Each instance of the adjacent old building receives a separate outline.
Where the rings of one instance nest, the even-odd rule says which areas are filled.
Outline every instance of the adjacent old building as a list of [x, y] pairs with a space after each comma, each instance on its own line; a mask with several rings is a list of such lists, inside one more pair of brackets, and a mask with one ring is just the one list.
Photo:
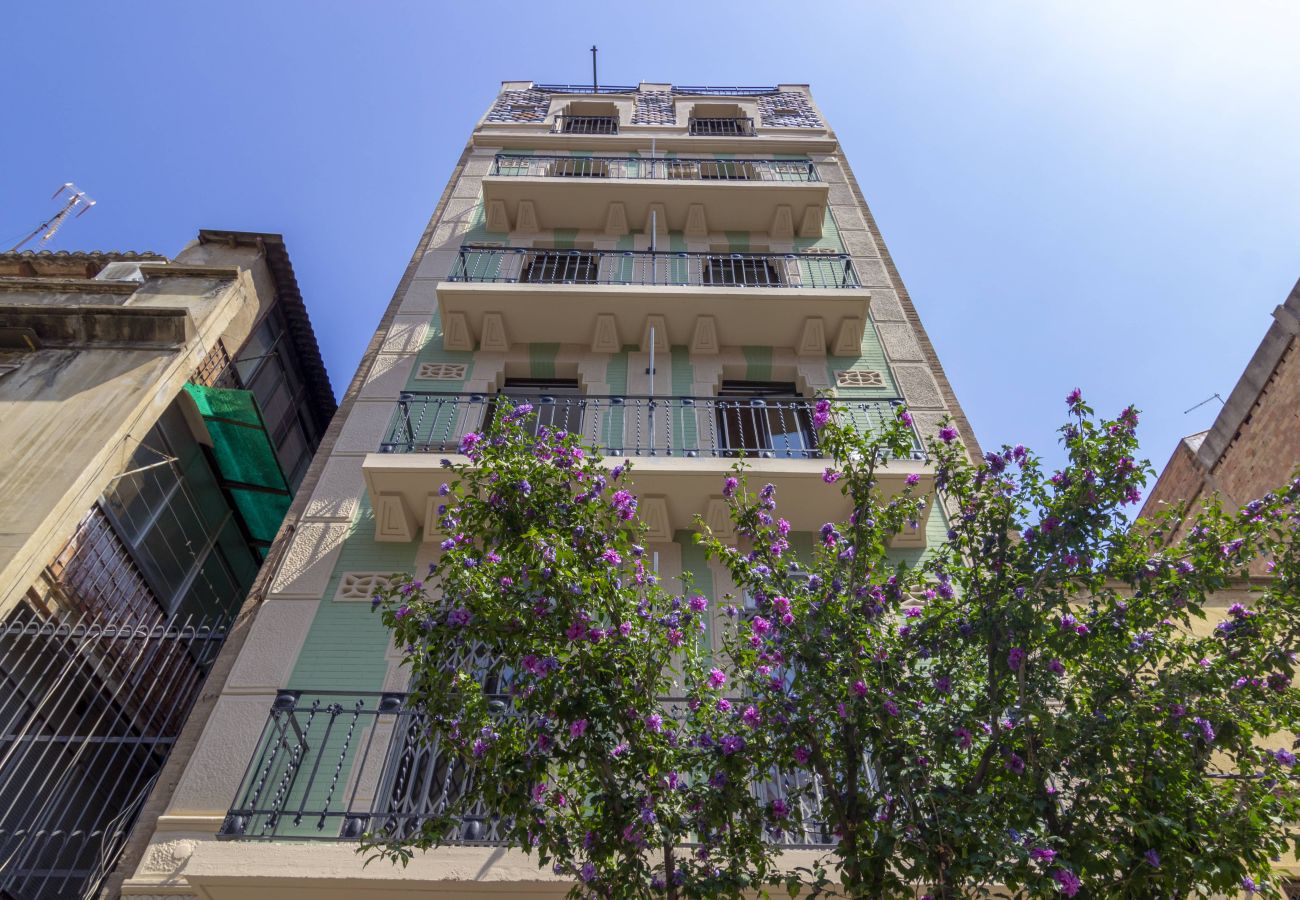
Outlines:
[[1300, 466], [1300, 281], [1283, 303], [1273, 310], [1273, 320], [1264, 337], [1210, 429], [1182, 438], [1143, 505], [1142, 516], [1152, 516], [1170, 503], [1187, 502], [1193, 510], [1215, 493], [1232, 510], [1283, 485]]
[[[690, 537], [699, 516], [725, 534], [722, 476], [739, 456], [779, 491], [795, 546], [810, 549], [818, 525], [845, 513], [839, 491], [827, 485], [810, 415], [814, 396], [830, 393], [867, 430], [906, 401], [922, 433], [951, 416], [972, 448], [976, 444], [836, 138], [805, 85], [713, 87], [658, 84], [588, 87], [508, 82], [474, 129], [359, 368], [289, 519], [296, 530], [251, 608], [257, 617], [228, 642], [213, 674], [212, 702], [199, 703], [181, 739], [188, 756], [173, 755], [134, 837], [124, 895], [229, 898], [460, 896], [472, 883], [498, 896], [562, 895], [569, 885], [525, 856], [495, 846], [491, 811], [463, 823], [463, 846], [417, 857], [406, 869], [364, 864], [355, 841], [369, 829], [416, 829], [457, 787], [460, 776], [405, 708], [406, 673], [369, 601], [376, 587], [395, 572], [423, 567], [439, 554], [435, 518], [440, 462], [506, 398], [533, 402], [540, 422], [576, 432], [610, 459], [635, 457], [634, 483], [661, 575], [673, 580], [690, 571], [696, 588], [717, 596], [735, 590], [724, 569], [707, 562]], [[945, 536], [944, 510], [935, 508], [893, 551], [913, 559]], [[918, 449], [884, 468], [886, 486], [933, 473]], [[790, 835], [791, 854], [814, 838]]]
[[273, 545], [280, 524], [335, 408], [334, 399], [282, 239], [278, 235], [205, 231], [172, 260], [152, 253], [0, 253], [0, 556], [0, 897], [24, 900], [94, 897], [117, 860], [136, 815], [155, 781], [243, 600]]

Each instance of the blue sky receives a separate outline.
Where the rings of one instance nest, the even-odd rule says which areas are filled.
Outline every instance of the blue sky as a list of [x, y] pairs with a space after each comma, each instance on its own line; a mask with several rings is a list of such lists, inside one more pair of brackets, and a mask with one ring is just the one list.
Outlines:
[[0, 239], [16, 238], [54, 210], [49, 193], [71, 179], [100, 202], [50, 243], [53, 249], [147, 249], [174, 254], [202, 227], [283, 232], [337, 392], [342, 393], [473, 125], [505, 79], [586, 81], [591, 43], [601, 46], [601, 81], [733, 84], [808, 82], [839, 137], [961, 401], [985, 446], [1021, 441], [1053, 458], [1063, 396], [1076, 384], [1103, 411], [1134, 402], [1144, 411], [1143, 450], [1161, 467], [1181, 436], [1210, 426], [1219, 402], [1182, 412], [1217, 392], [1226, 397], [1300, 272], [1300, 6], [1285, 2], [860, 2], [705, 4], [278, 2], [208, 4], [61, 2], [9, 8], [0, 71], [10, 96], [0, 148]]

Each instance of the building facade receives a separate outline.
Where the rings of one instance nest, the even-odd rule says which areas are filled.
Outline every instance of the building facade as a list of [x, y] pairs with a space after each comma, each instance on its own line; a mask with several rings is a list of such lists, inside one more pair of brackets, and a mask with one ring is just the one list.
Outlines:
[[0, 611], [0, 897], [27, 900], [94, 897], [108, 875], [262, 563], [334, 410], [334, 398], [280, 236], [206, 231], [172, 260], [150, 253], [0, 253]]
[[1210, 429], [1182, 438], [1149, 494], [1141, 514], [1149, 517], [1171, 503], [1187, 502], [1193, 510], [1216, 492], [1228, 508], [1235, 509], [1283, 485], [1300, 466], [1300, 281], [1283, 303], [1274, 309], [1272, 323]]
[[[137, 829], [138, 859], [122, 888], [125, 896], [278, 897], [458, 896], [473, 889], [504, 895], [562, 895], [569, 886], [525, 856], [494, 845], [490, 811], [463, 825], [463, 845], [420, 856], [404, 869], [362, 863], [355, 840], [373, 827], [416, 827], [457, 785], [452, 766], [414, 732], [405, 702], [406, 673], [369, 599], [392, 573], [420, 568], [437, 558], [436, 510], [440, 465], [504, 398], [533, 402], [541, 423], [575, 432], [609, 458], [635, 458], [633, 478], [651, 547], [667, 580], [690, 571], [696, 588], [718, 597], [734, 589], [723, 569], [706, 561], [690, 537], [699, 517], [724, 534], [723, 474], [742, 456], [759, 478], [776, 483], [795, 546], [810, 549], [817, 526], [845, 513], [839, 491], [825, 484], [810, 415], [813, 397], [828, 393], [866, 430], [906, 401], [922, 433], [951, 416], [974, 453], [977, 446], [836, 139], [805, 85], [709, 87], [650, 84], [598, 88], [507, 81], [469, 139], [315, 460], [291, 518], [295, 531], [248, 628], [228, 642], [213, 673], [213, 703], [197, 707], [182, 737], [189, 758], [174, 757]], [[944, 511], [935, 508], [914, 532], [901, 536], [893, 552], [915, 558], [946, 535]], [[885, 467], [886, 485], [932, 471], [919, 449]]]

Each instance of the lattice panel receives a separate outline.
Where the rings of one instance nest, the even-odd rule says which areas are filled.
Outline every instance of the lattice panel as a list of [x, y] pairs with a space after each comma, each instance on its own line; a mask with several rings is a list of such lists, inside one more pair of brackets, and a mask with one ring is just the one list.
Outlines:
[[872, 370], [845, 370], [835, 372], [837, 387], [878, 388], [886, 387], [882, 372]]
[[376, 593], [387, 585], [391, 579], [393, 573], [363, 572], [344, 572], [335, 596], [335, 600], [348, 601], [370, 601]]
[[416, 378], [422, 380], [462, 380], [466, 377], [467, 364], [461, 363], [423, 363], [418, 368]]

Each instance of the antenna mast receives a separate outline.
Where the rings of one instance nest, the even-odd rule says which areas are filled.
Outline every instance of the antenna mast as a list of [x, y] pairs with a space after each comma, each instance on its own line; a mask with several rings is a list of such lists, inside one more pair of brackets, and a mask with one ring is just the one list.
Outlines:
[[52, 199], [57, 198], [66, 192], [66, 199], [64, 205], [55, 215], [43, 222], [11, 248], [8, 252], [15, 252], [32, 240], [44, 230], [40, 243], [42, 247], [54, 236], [74, 211], [80, 209], [75, 213], [78, 218], [90, 210], [97, 202], [84, 192], [78, 189], [74, 183], [69, 182], [64, 184], [53, 193]]
[[592, 62], [593, 93], [599, 93], [597, 75], [597, 49], [596, 45], [591, 46]]

